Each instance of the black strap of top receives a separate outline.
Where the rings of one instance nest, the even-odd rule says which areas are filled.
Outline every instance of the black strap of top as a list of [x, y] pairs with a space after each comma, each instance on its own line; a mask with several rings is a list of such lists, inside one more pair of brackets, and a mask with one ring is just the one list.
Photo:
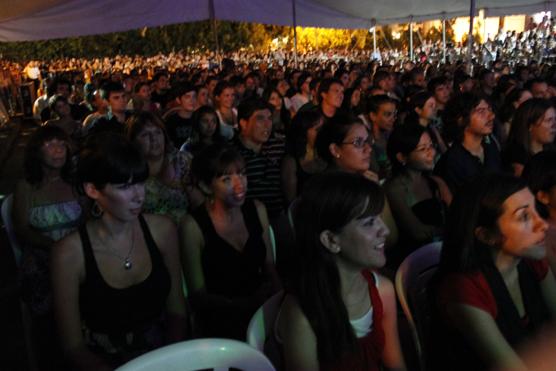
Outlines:
[[518, 269], [519, 283], [528, 323], [525, 327], [521, 318], [500, 273], [493, 263], [487, 266], [482, 269], [484, 276], [490, 287], [496, 302], [498, 314], [496, 320], [498, 327], [510, 345], [515, 347], [531, 334], [535, 332], [549, 317], [547, 308], [542, 296], [539, 283], [536, 279], [534, 273], [530, 267], [522, 260], [518, 265]]
[[160, 256], [159, 251], [153, 237], [147, 224], [142, 214], [140, 214], [138, 218], [140, 223], [141, 228], [146, 242], [147, 247], [149, 251], [152, 260], [153, 258]]

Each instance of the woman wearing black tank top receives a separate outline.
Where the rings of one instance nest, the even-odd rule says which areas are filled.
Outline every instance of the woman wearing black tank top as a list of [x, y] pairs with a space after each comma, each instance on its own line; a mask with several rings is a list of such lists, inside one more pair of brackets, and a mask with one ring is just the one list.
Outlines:
[[183, 269], [192, 305], [195, 312], [197, 336], [226, 337], [244, 340], [249, 319], [260, 305], [273, 293], [277, 291], [279, 285], [273, 262], [273, 256], [269, 236], [269, 226], [266, 211], [263, 204], [255, 200], [246, 200], [247, 184], [243, 160], [236, 150], [212, 145], [208, 147], [193, 159], [192, 169], [201, 189], [207, 194], [207, 201], [197, 209], [183, 219], [180, 228], [180, 239]]
[[[56, 245], [51, 253], [54, 307], [63, 349], [66, 353], [69, 369], [89, 370], [109, 370], [147, 351], [169, 342], [181, 340], [185, 331], [185, 301], [182, 292], [176, 229], [171, 220], [163, 216], [140, 214], [144, 198], [144, 181], [148, 175], [148, 166], [136, 148], [123, 137], [106, 132], [90, 139], [80, 154], [76, 175], [77, 187], [94, 201], [93, 216], [79, 231], [71, 234]], [[166, 323], [166, 335], [162, 332]]]

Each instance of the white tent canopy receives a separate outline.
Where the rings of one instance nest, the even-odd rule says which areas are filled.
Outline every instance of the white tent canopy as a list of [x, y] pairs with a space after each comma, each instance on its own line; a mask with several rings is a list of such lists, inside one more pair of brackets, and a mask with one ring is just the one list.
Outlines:
[[[115, 32], [149, 27], [210, 19], [209, 0], [23, 0], [15, 2], [11, 0], [0, 0], [0, 41], [40, 40]], [[280, 25], [293, 25], [292, 6], [295, 2], [297, 26], [305, 26], [344, 28], [368, 28], [376, 24], [386, 24], [447, 18], [469, 14], [469, 0], [268, 0], [214, 0], [214, 17], [219, 20], [244, 21]], [[539, 1], [535, 0], [476, 0], [476, 9], [486, 9], [486, 14], [490, 16], [530, 13], [556, 10], [556, 0]]]

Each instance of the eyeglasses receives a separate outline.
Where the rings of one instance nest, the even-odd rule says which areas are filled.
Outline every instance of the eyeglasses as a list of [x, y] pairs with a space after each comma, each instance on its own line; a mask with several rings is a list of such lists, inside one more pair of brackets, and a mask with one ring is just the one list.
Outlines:
[[360, 137], [358, 137], [350, 141], [346, 142], [342, 142], [341, 144], [347, 144], [352, 145], [356, 148], [361, 149], [365, 147], [365, 145], [373, 146], [374, 142], [374, 138], [370, 136], [366, 138]]

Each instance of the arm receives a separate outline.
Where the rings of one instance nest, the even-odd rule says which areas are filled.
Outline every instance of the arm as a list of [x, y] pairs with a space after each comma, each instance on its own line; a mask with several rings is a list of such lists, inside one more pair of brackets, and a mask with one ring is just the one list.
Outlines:
[[79, 306], [79, 287], [84, 275], [84, 259], [78, 235], [74, 233], [57, 243], [51, 251], [51, 273], [53, 300], [53, 309], [59, 332], [59, 337], [62, 349], [73, 370], [100, 370], [104, 371], [112, 369], [98, 357], [89, 351], [83, 340], [81, 329], [81, 322]]
[[383, 304], [383, 318], [382, 323], [385, 335], [385, 345], [383, 353], [383, 361], [385, 366], [391, 370], [406, 370], [398, 335], [396, 298], [395, 291], [391, 281], [387, 278], [383, 276], [379, 276], [379, 284], [378, 289], [381, 300]]
[[278, 334], [282, 340], [284, 361], [285, 361], [285, 370], [290, 371], [310, 371], [319, 369], [317, 349], [317, 340], [309, 322], [302, 311], [297, 302], [292, 296], [288, 295], [284, 301], [281, 310], [278, 320]]
[[290, 155], [286, 155], [282, 161], [281, 172], [281, 177], [282, 187], [286, 201], [289, 204], [294, 200], [297, 195], [297, 174], [296, 163], [294, 158]]
[[269, 231], [270, 227], [266, 210], [265, 205], [255, 199], [255, 204], [260, 221], [263, 228], [263, 238], [265, 243], [266, 251], [266, 259], [265, 264], [266, 274], [271, 284], [271, 291], [268, 296], [280, 290], [282, 286], [277, 272], [275, 268], [275, 264], [273, 254], [273, 249]]
[[168, 321], [168, 342], [174, 342], [179, 341], [184, 339], [187, 328], [187, 315], [184, 294], [182, 288], [182, 275], [179, 260], [177, 233], [175, 225], [169, 218], [158, 215], [146, 215], [146, 219], [155, 241], [160, 251], [171, 278], [171, 288], [166, 305]]
[[447, 185], [443, 179], [437, 176], [432, 175], [434, 176], [430, 176], [435, 182], [438, 188], [438, 191], [440, 195], [441, 200], [448, 206], [452, 203], [453, 197], [452, 193]]
[[466, 304], [454, 303], [450, 303], [445, 306], [448, 319], [467, 339], [469, 343], [475, 348], [475, 350], [487, 363], [495, 365], [505, 370], [522, 371], [526, 370], [525, 366], [522, 361], [513, 349], [508, 343], [500, 331], [494, 319], [490, 314], [483, 310]]
[[216, 295], [207, 293], [205, 284], [204, 275], [201, 258], [202, 251], [204, 247], [204, 241], [202, 233], [197, 223], [193, 217], [188, 214], [182, 219], [179, 229], [179, 239], [181, 254], [182, 267], [189, 295], [191, 302], [201, 315], [205, 308], [223, 307], [234, 308], [246, 307], [246, 301], [241, 298], [231, 298], [221, 295]]
[[29, 211], [31, 207], [31, 202], [32, 186], [24, 180], [20, 180], [15, 188], [12, 212], [14, 227], [17, 237], [26, 244], [36, 247], [44, 249], [51, 247], [54, 241], [48, 237], [43, 235], [29, 225]]
[[409, 233], [412, 239], [418, 241], [425, 241], [433, 237], [438, 228], [432, 226], [426, 225], [419, 220], [405, 201], [406, 195], [406, 190], [394, 181], [390, 182], [384, 187], [388, 202], [397, 225], [401, 226], [405, 232]]

